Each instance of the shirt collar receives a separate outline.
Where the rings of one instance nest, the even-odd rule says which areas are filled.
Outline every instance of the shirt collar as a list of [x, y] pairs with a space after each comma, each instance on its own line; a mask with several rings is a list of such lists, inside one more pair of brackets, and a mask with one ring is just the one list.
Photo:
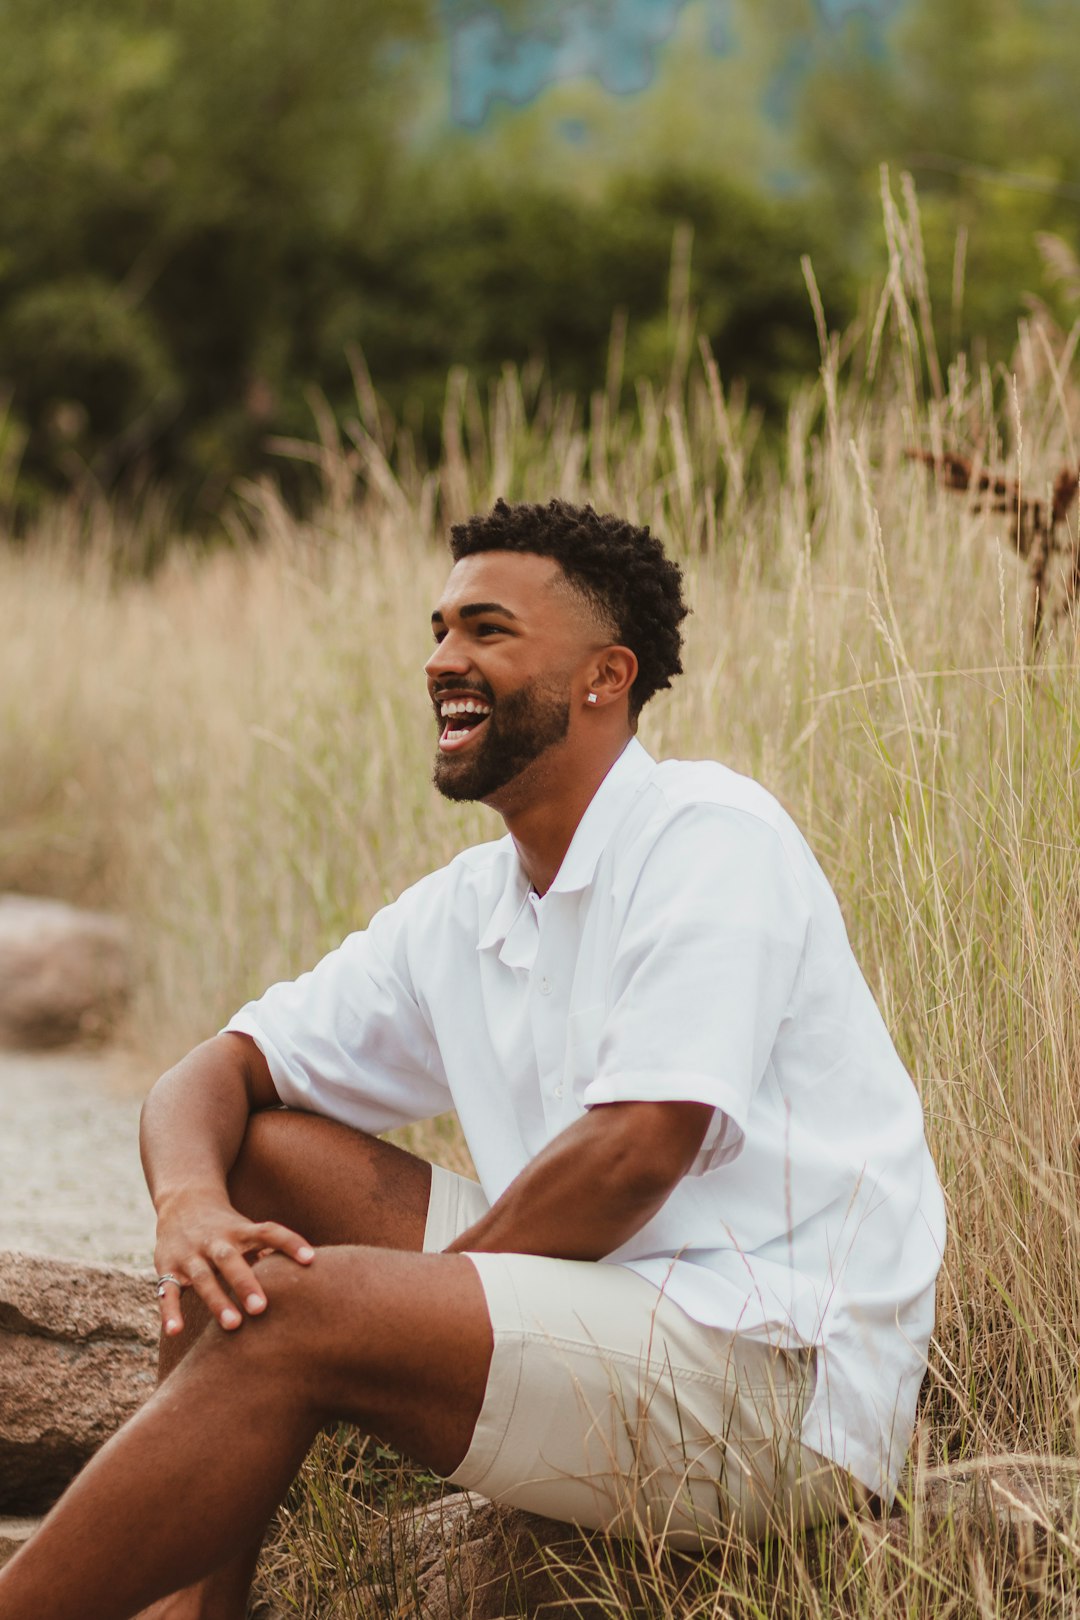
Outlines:
[[565, 893], [582, 890], [592, 882], [600, 855], [628, 809], [631, 800], [653, 768], [655, 762], [636, 738], [632, 737], [599, 786], [580, 821], [558, 872], [548, 892]]
[[[599, 786], [580, 821], [549, 893], [568, 893], [582, 890], [592, 882], [601, 853], [622, 819], [631, 801], [656, 763], [636, 738], [632, 737]], [[478, 949], [487, 949], [506, 940], [528, 900], [531, 884], [515, 854], [505, 887], [478, 942]]]
[[477, 950], [485, 950], [502, 944], [510, 934], [523, 910], [528, 909], [528, 896], [531, 886], [530, 881], [518, 861], [509, 834], [504, 842], [509, 846], [510, 863], [506, 884], [498, 898], [487, 925], [479, 938]]

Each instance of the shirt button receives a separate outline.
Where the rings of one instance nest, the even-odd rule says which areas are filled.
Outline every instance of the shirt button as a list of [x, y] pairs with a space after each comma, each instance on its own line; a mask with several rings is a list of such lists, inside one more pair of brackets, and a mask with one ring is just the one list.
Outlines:
[[552, 982], [549, 977], [545, 976], [540, 979], [538, 988], [541, 994], [546, 996], [551, 994], [553, 987]]
[[561, 1099], [563, 1095], [563, 1085], [555, 1085], [553, 1093], [556, 1099]]

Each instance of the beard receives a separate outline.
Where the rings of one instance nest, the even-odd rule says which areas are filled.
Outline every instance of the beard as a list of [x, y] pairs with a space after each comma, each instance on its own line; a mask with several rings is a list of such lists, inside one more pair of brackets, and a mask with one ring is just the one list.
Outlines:
[[486, 800], [508, 784], [541, 755], [566, 737], [570, 721], [570, 701], [563, 683], [532, 681], [499, 700], [485, 724], [483, 738], [463, 755], [437, 753], [432, 778], [437, 790], [447, 799], [458, 802]]

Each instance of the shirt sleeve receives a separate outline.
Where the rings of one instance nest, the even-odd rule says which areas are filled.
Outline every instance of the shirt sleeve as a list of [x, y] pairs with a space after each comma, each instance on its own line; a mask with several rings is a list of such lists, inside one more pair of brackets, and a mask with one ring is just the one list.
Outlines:
[[265, 1057], [278, 1093], [285, 1105], [321, 1114], [373, 1134], [444, 1112], [452, 1103], [438, 1051], [412, 984], [407, 945], [410, 919], [423, 906], [423, 883], [375, 915], [367, 930], [354, 933], [297, 980], [273, 985], [262, 997], [243, 1006], [224, 1028], [253, 1038]]
[[765, 1074], [781, 1025], [793, 1010], [810, 924], [810, 908], [778, 830], [748, 812], [715, 805], [694, 805], [678, 812], [660, 834], [644, 863], [630, 901], [613, 963], [608, 1012], [600, 1037], [596, 1073], [581, 1097], [585, 1106], [624, 1101], [690, 1101], [711, 1104], [715, 1111], [693, 1171], [699, 1173], [732, 1160], [742, 1148], [751, 1101]]

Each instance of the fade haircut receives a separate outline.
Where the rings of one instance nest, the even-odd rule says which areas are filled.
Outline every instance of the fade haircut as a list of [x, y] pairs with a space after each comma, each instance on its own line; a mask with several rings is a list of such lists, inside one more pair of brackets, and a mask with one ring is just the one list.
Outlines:
[[682, 673], [680, 625], [689, 612], [682, 595], [682, 572], [650, 532], [612, 514], [598, 514], [591, 505], [580, 507], [556, 498], [544, 505], [523, 503], [511, 505], [499, 498], [489, 515], [477, 515], [451, 527], [450, 549], [455, 562], [481, 552], [504, 551], [548, 556], [559, 564], [570, 587], [589, 601], [613, 634], [613, 639], [635, 653], [639, 671], [630, 692], [630, 713], [635, 720], [645, 703], [659, 690], [670, 687], [672, 677]]

